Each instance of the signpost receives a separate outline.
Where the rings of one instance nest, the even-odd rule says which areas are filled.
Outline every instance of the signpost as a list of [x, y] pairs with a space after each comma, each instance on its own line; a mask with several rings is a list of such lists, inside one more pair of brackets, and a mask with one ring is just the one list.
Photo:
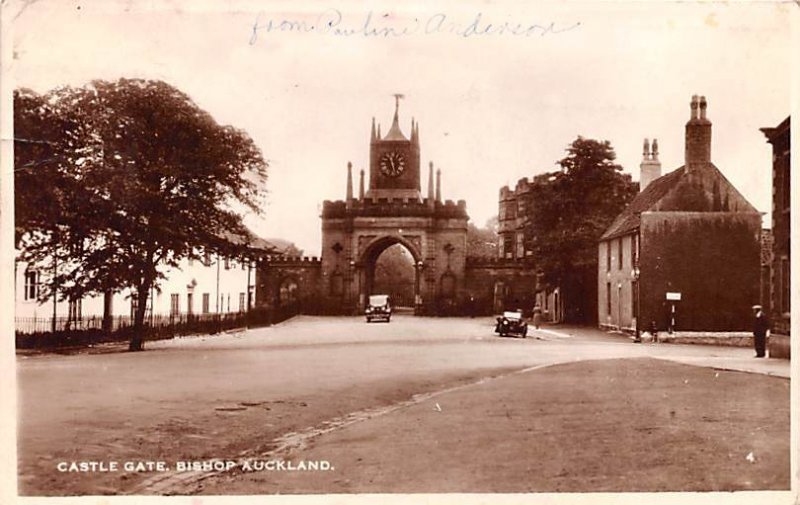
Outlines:
[[668, 329], [668, 333], [672, 334], [675, 327], [676, 313], [675, 302], [681, 301], [681, 292], [666, 292], [666, 300], [671, 302], [670, 317], [670, 323]]

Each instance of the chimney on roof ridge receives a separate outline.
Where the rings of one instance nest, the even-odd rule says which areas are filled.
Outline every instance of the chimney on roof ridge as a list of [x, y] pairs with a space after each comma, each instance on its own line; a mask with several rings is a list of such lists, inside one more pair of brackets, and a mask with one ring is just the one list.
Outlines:
[[710, 163], [711, 161], [711, 146], [712, 134], [711, 121], [706, 117], [707, 103], [705, 96], [693, 95], [691, 105], [691, 116], [685, 127], [685, 169], [688, 174]]
[[649, 141], [646, 137], [644, 140], [643, 158], [640, 167], [640, 192], [644, 190], [651, 182], [661, 176], [661, 164], [658, 159], [657, 152], [658, 147], [657, 140], [653, 138], [652, 151], [650, 145]]

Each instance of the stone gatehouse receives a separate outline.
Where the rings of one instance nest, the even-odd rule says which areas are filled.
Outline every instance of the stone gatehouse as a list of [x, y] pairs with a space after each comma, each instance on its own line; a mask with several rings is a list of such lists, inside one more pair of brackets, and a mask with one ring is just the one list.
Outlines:
[[352, 164], [347, 165], [345, 200], [323, 202], [321, 258], [273, 258], [260, 262], [257, 299], [268, 305], [286, 304], [287, 297], [304, 305], [302, 310], [336, 314], [354, 314], [363, 311], [368, 296], [372, 294], [377, 260], [387, 248], [399, 244], [406, 249], [413, 260], [414, 278], [414, 313], [438, 315], [498, 312], [508, 304], [521, 305], [528, 311], [535, 295], [535, 276], [530, 265], [482, 258], [467, 258], [467, 224], [469, 219], [465, 201], [442, 200], [440, 171], [428, 162], [426, 194], [422, 194], [419, 125], [412, 120], [408, 137], [400, 129], [398, 96], [391, 126], [384, 136], [373, 118], [369, 144], [370, 162], [368, 180], [363, 169], [358, 174], [358, 191], [354, 191]]

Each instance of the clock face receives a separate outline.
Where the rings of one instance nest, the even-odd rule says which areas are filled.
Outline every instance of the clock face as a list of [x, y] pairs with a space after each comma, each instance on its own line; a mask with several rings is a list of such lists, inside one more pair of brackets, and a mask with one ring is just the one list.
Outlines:
[[403, 154], [393, 151], [382, 154], [380, 161], [380, 169], [383, 174], [389, 177], [397, 177], [401, 175], [405, 168], [405, 159]]

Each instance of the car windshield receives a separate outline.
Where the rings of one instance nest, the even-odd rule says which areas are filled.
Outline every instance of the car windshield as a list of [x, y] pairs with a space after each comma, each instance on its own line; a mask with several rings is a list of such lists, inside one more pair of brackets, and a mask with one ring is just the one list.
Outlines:
[[388, 304], [388, 295], [371, 295], [369, 298], [369, 306], [382, 306]]
[[510, 319], [521, 319], [522, 315], [520, 312], [514, 311], [506, 311], [503, 313], [503, 317]]

